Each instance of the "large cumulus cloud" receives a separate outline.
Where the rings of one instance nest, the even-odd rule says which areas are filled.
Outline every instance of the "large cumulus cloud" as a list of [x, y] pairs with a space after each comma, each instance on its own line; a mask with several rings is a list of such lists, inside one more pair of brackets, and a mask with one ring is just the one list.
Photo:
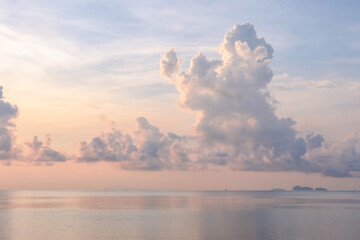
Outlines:
[[325, 175], [339, 177], [354, 176], [353, 172], [359, 171], [360, 155], [354, 142], [327, 144], [323, 136], [319, 135], [309, 135], [305, 137], [300, 137], [294, 127], [296, 122], [290, 118], [280, 118], [275, 115], [275, 108], [274, 101], [267, 87], [271, 81], [273, 74], [269, 66], [273, 51], [272, 47], [262, 38], [258, 38], [253, 26], [249, 22], [241, 25], [237, 25], [226, 34], [223, 42], [220, 47], [221, 60], [208, 59], [201, 53], [191, 59], [190, 67], [186, 73], [178, 70], [180, 62], [173, 48], [165, 54], [160, 62], [161, 73], [171, 84], [175, 84], [180, 94], [179, 104], [183, 108], [197, 113], [196, 131], [202, 151], [199, 158], [201, 163], [220, 165], [229, 165], [232, 169], [241, 170], [264, 171], [288, 171], [321, 172]]

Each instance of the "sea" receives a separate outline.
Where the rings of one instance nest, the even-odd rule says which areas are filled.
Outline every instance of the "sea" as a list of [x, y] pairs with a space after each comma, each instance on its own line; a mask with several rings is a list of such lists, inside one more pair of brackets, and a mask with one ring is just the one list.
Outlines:
[[272, 191], [141, 191], [0, 191], [0, 240], [143, 240], [276, 240], [360, 240], [360, 192], [338, 192], [332, 191], [322, 192], [290, 191], [278, 192]]

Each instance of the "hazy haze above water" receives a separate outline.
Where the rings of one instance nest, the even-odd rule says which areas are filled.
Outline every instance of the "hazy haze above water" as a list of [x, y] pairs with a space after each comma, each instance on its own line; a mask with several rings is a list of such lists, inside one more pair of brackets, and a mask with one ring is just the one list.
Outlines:
[[359, 239], [360, 231], [360, 192], [282, 192], [248, 191], [167, 192], [163, 191], [0, 191], [0, 240], [48, 240], [67, 239], [71, 240], [142, 239], [166, 240], [173, 239], [220, 239], [233, 240], [244, 239], [248, 240], [259, 239], [307, 239], [322, 240]]

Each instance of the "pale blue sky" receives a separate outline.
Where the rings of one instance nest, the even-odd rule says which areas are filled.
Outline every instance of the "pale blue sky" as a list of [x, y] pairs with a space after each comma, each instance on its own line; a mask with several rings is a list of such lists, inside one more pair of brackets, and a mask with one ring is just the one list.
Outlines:
[[[360, 3], [356, 1], [88, 1], [81, 1], [1, 1], [1, 23], [21, 31], [50, 38], [56, 36], [72, 43], [79, 50], [87, 52], [114, 41], [124, 44], [115, 46], [114, 53], [108, 60], [121, 61], [121, 54], [136, 56], [140, 55], [157, 57], [170, 46], [175, 46], [181, 51], [196, 52], [200, 50], [206, 52], [221, 42], [224, 33], [234, 25], [247, 21], [254, 25], [259, 35], [264, 37], [275, 48], [275, 57], [272, 63], [274, 72], [286, 72], [293, 75], [315, 78], [325, 75], [338, 75], [354, 79], [360, 72], [358, 67], [360, 55]], [[99, 71], [103, 66], [112, 67], [108, 62], [100, 61], [96, 64]], [[188, 46], [185, 51], [180, 49], [184, 45]]]

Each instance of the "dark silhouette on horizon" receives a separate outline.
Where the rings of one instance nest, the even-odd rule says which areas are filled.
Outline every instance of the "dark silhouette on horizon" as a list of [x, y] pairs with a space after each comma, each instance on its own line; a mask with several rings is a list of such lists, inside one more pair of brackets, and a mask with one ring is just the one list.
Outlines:
[[296, 187], [295, 185], [292, 189], [292, 191], [327, 191], [327, 189], [325, 188], [319, 187], [314, 189], [310, 187], [304, 186], [303, 187], [298, 185]]

